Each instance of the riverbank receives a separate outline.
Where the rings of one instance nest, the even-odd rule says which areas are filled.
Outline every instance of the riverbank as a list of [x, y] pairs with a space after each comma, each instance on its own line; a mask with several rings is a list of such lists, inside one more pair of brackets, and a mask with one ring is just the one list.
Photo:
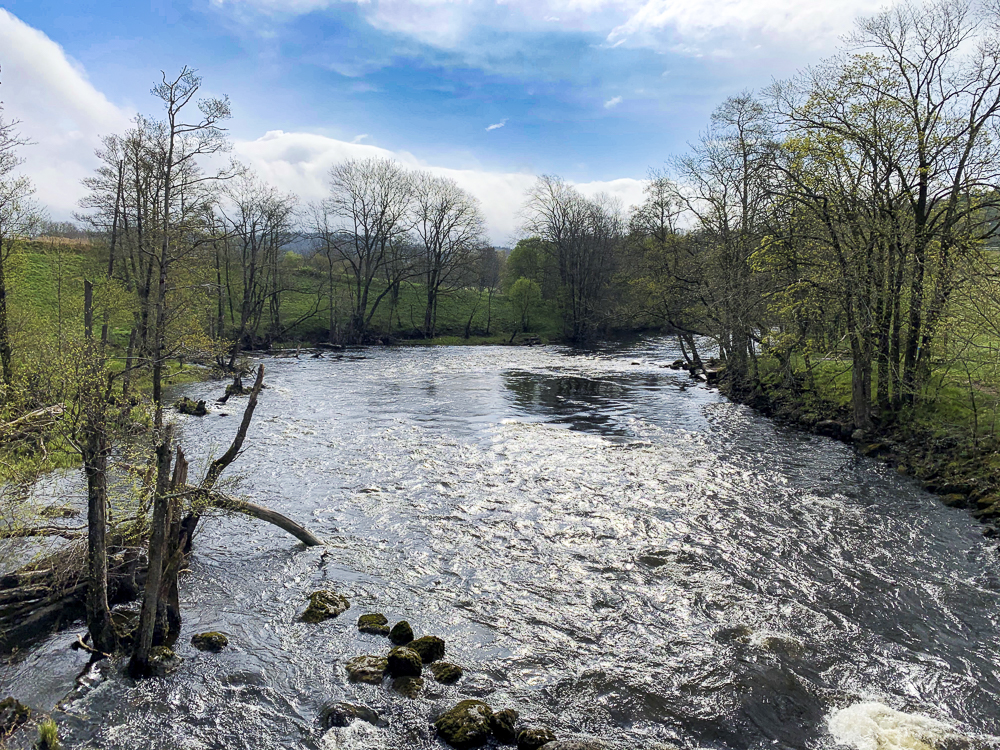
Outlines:
[[986, 536], [1000, 536], [1000, 442], [991, 435], [978, 438], [975, 442], [941, 432], [917, 421], [885, 422], [868, 431], [854, 429], [850, 411], [845, 405], [813, 393], [807, 395], [780, 388], [759, 387], [751, 392], [743, 393], [730, 387], [723, 377], [720, 390], [731, 400], [751, 407], [760, 413], [781, 423], [793, 425], [810, 432], [839, 440], [852, 446], [861, 455], [873, 458], [894, 467], [898, 473], [920, 480], [924, 489], [938, 496], [945, 505], [968, 509], [975, 518], [988, 527], [983, 531]]

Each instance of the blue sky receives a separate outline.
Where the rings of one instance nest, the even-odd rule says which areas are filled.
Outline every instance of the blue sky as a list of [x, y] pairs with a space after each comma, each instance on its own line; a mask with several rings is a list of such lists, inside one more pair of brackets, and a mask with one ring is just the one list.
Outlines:
[[642, 177], [697, 138], [713, 108], [729, 95], [766, 84], [830, 53], [856, 13], [876, 9], [878, 4], [852, 0], [833, 9], [826, 3], [777, 0], [293, 0], [146, 0], [102, 3], [60, 0], [6, 0], [0, 19], [0, 59], [6, 115], [22, 120], [22, 129], [38, 144], [26, 151], [27, 168], [54, 217], [67, 217], [81, 191], [71, 183], [93, 168], [92, 151], [100, 134], [121, 129], [135, 111], [156, 113], [148, 91], [161, 69], [174, 73], [185, 63], [200, 70], [207, 94], [227, 93], [235, 106], [231, 129], [238, 157], [253, 164], [269, 179], [309, 200], [319, 197], [328, 165], [343, 157], [381, 153], [453, 176], [482, 199], [494, 240], [502, 243], [515, 234], [520, 193], [536, 174], [558, 174], [591, 191], [608, 190], [629, 203], [640, 197]]

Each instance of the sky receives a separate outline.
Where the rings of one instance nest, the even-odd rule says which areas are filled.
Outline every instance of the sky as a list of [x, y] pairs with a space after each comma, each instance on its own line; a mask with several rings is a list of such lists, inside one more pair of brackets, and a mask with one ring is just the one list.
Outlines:
[[206, 96], [229, 95], [234, 112], [228, 124], [234, 156], [304, 202], [322, 199], [330, 166], [347, 158], [379, 155], [455, 179], [481, 201], [492, 242], [507, 245], [518, 238], [523, 195], [539, 174], [559, 175], [587, 194], [610, 192], [627, 206], [641, 201], [644, 178], [698, 139], [715, 108], [727, 97], [766, 86], [832, 54], [858, 14], [876, 12], [882, 3], [855, 0], [464, 0], [0, 0], [0, 94], [6, 119], [19, 119], [21, 132], [35, 144], [23, 149], [23, 171], [35, 181], [38, 199], [53, 220], [70, 220], [84, 191], [80, 181], [94, 170], [101, 135], [124, 132], [135, 114], [159, 114], [149, 90], [165, 73], [175, 75], [185, 64], [198, 70]]

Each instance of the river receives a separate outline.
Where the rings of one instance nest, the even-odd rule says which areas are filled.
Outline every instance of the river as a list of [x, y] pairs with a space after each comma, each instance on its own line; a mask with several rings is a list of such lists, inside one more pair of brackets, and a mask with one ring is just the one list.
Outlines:
[[[668, 342], [656, 340], [585, 353], [556, 347], [377, 348], [318, 359], [266, 359], [267, 381], [244, 454], [233, 467], [243, 496], [283, 511], [328, 541], [326, 549], [306, 549], [282, 531], [249, 518], [217, 517], [205, 523], [181, 588], [185, 625], [177, 650], [186, 660], [171, 677], [134, 683], [108, 666], [58, 714], [67, 748], [247, 748], [441, 748], [428, 722], [463, 697], [480, 698], [567, 737], [577, 733], [604, 738], [612, 748], [833, 749], [1000, 747], [1000, 569], [997, 546], [965, 511], [945, 507], [911, 480], [839, 443], [776, 424], [663, 366], [679, 356]], [[385, 652], [388, 641], [356, 630], [358, 615], [376, 611], [447, 640], [447, 658], [465, 667], [465, 677], [452, 687], [428, 682], [415, 701], [380, 686], [349, 684], [342, 664], [354, 655]], [[46, 710], [70, 691], [86, 657], [66, 647], [79, 628], [51, 637], [0, 673], [0, 688]], [[226, 448], [245, 402], [235, 400], [204, 418], [179, 417], [186, 453], [203, 459]], [[365, 704], [389, 721], [384, 729], [319, 730], [317, 714], [331, 699]], [[353, 603], [346, 615], [318, 626], [298, 622], [307, 594], [319, 588], [335, 588]], [[217, 656], [190, 647], [191, 633], [223, 630], [232, 644]], [[213, 398], [220, 384], [184, 386], [192, 398]]]

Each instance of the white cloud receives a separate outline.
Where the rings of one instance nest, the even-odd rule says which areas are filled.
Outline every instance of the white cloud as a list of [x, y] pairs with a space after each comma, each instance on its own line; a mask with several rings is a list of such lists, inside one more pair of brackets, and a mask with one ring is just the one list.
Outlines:
[[615, 107], [620, 104], [623, 100], [621, 96], [616, 96], [604, 102], [604, 109], [611, 109]]
[[[721, 49], [748, 51], [775, 46], [800, 49], [808, 56], [831, 49], [839, 35], [850, 29], [855, 14], [875, 11], [880, 4], [867, 0], [845, 0], [836, 4], [804, 0], [353, 0], [374, 27], [411, 36], [429, 44], [447, 48], [458, 48], [472, 29], [485, 27], [514, 31], [552, 30], [554, 22], [563, 30], [604, 34], [608, 46], [644, 47], [695, 55], [704, 53], [703, 46], [716, 57]], [[213, 0], [219, 7], [229, 7], [239, 14], [249, 8], [277, 16], [310, 12], [333, 6], [336, 0]], [[725, 47], [710, 42], [724, 40]]]
[[[84, 191], [80, 181], [93, 173], [98, 161], [93, 154], [103, 134], [123, 132], [130, 124], [130, 115], [112, 103], [88, 81], [84, 72], [68, 58], [63, 50], [44, 35], [0, 8], [0, 49], [4, 49], [2, 91], [6, 117], [22, 120], [21, 131], [38, 144], [24, 149], [26, 173], [36, 182], [38, 199], [49, 208], [54, 219], [69, 219]], [[411, 168], [418, 168], [452, 178], [481, 201], [492, 241], [504, 245], [518, 234], [518, 213], [526, 191], [537, 178], [530, 172], [496, 172], [431, 164], [405, 151], [391, 151], [365, 142], [367, 134], [358, 135], [351, 143], [316, 134], [272, 131], [257, 139], [235, 141], [233, 156], [255, 167], [270, 183], [307, 201], [320, 200], [326, 193], [328, 171], [333, 164], [350, 158], [389, 157]], [[580, 184], [579, 189], [589, 195], [604, 191], [621, 198], [626, 205], [642, 200], [642, 180], [626, 179]]]
[[36, 199], [48, 206], [53, 219], [69, 219], [84, 191], [79, 181], [90, 174], [98, 163], [93, 151], [100, 145], [100, 136], [124, 130], [129, 125], [130, 115], [113, 104], [89, 82], [81, 67], [69, 58], [61, 47], [41, 32], [25, 24], [7, 11], [0, 7], [0, 47], [3, 51], [0, 99], [4, 100], [4, 118], [20, 120], [19, 131], [36, 145], [24, 147], [21, 152], [25, 159], [24, 171], [32, 178], [37, 189]]
[[504, 118], [501, 122], [489, 125], [486, 129], [486, 131], [491, 131], [496, 130], [502, 128], [507, 124], [508, 118]]
[[354, 137], [351, 142], [353, 144], [357, 144], [361, 143], [366, 140], [370, 139], [370, 134], [361, 134]]
[[[495, 172], [473, 169], [461, 169], [429, 164], [404, 151], [395, 152], [371, 145], [350, 143], [315, 134], [273, 131], [256, 140], [236, 142], [235, 150], [238, 157], [256, 168], [264, 178], [281, 189], [295, 194], [305, 202], [321, 200], [327, 193], [327, 177], [330, 167], [339, 162], [352, 158], [380, 157], [393, 159], [409, 168], [426, 170], [440, 176], [450, 177], [481, 201], [491, 239], [495, 244], [506, 244], [517, 236], [520, 223], [518, 214], [526, 192], [536, 180], [536, 175], [526, 172]], [[626, 208], [642, 201], [644, 181], [630, 178], [583, 183], [576, 185], [586, 196], [604, 192], [621, 199]]]

